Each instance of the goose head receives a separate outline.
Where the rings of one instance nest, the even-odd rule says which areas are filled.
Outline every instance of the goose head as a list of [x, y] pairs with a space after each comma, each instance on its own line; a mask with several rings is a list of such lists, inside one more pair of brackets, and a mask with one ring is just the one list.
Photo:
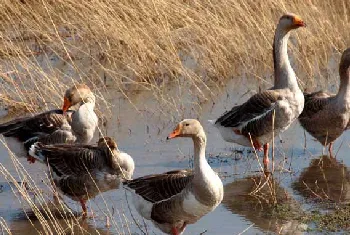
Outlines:
[[343, 52], [339, 66], [339, 72], [340, 78], [341, 80], [345, 79], [346, 80], [350, 78], [350, 47]]
[[112, 150], [115, 149], [117, 149], [117, 143], [110, 137], [103, 137], [99, 139], [97, 143], [98, 147], [106, 147], [106, 146]]
[[179, 123], [173, 131], [167, 138], [168, 139], [170, 139], [178, 137], [202, 137], [203, 135], [205, 136], [203, 128], [199, 121], [194, 119], [185, 119]]
[[82, 102], [86, 103], [87, 102], [92, 101], [94, 102], [95, 101], [95, 97], [90, 89], [87, 85], [83, 84], [77, 84], [79, 85], [75, 85], [67, 90], [64, 97], [64, 102], [62, 110], [65, 112], [66, 111], [70, 108], [70, 107]]
[[306, 25], [302, 19], [301, 18], [301, 17], [295, 14], [289, 13], [288, 13], [284, 15], [280, 18], [278, 25], [279, 28], [284, 29], [288, 31], [293, 30], [291, 29], [296, 29], [300, 27], [305, 27]]

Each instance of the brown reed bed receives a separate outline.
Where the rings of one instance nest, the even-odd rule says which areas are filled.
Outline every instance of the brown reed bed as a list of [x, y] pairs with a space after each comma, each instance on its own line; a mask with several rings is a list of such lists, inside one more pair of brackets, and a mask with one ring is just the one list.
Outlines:
[[350, 39], [345, 29], [350, 28], [348, 19], [350, 3], [343, 1], [324, 2], [320, 0], [306, 1], [297, 0], [292, 2], [283, 0], [258, 2], [254, 1], [183, 1], [161, 0], [140, 2], [127, 0], [119, 1], [98, 0], [81, 2], [67, 0], [55, 1], [43, 0], [39, 2], [27, 0], [16, 1], [4, 0], [0, 7], [0, 61], [2, 82], [0, 86], [0, 93], [5, 94], [12, 100], [25, 102], [30, 106], [47, 108], [47, 103], [57, 105], [57, 99], [72, 81], [83, 81], [92, 85], [109, 84], [127, 96], [130, 90], [151, 90], [157, 98], [172, 104], [176, 102], [165, 95], [170, 84], [178, 85], [179, 92], [190, 92], [204, 100], [216, 93], [227, 80], [242, 76], [254, 77], [259, 85], [270, 86], [273, 66], [271, 52], [274, 29], [279, 17], [286, 12], [294, 12], [302, 16], [308, 27], [293, 33], [290, 45], [290, 55], [302, 87], [328, 86], [329, 81], [336, 81], [335, 71], [340, 53], [348, 46]]

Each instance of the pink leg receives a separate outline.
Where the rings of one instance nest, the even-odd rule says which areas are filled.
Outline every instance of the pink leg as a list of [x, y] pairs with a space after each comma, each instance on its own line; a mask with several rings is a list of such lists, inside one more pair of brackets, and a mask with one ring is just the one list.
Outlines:
[[172, 227], [171, 230], [171, 235], [179, 235], [178, 229], [176, 227]]
[[258, 151], [261, 151], [262, 149], [262, 147], [260, 143], [257, 139], [253, 138], [252, 139], [253, 144], [254, 148]]
[[83, 217], [86, 217], [87, 216], [87, 212], [86, 203], [85, 205], [86, 201], [82, 199], [79, 200], [83, 211]]
[[268, 166], [269, 160], [268, 155], [269, 147], [269, 143], [267, 143], [263, 145], [264, 153], [263, 161], [264, 167], [264, 168], [266, 171]]
[[35, 163], [36, 159], [33, 157], [29, 155], [27, 156], [27, 160], [30, 164]]
[[329, 148], [328, 148], [330, 155], [331, 158], [334, 158], [335, 156], [334, 157], [332, 149], [333, 147], [333, 142], [332, 142], [329, 144]]

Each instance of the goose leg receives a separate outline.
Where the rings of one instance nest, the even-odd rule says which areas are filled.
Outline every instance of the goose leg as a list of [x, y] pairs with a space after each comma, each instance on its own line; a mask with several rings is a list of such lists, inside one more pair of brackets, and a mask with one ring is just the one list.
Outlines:
[[333, 142], [330, 143], [328, 148], [329, 152], [331, 158], [334, 158], [333, 151], [332, 150], [333, 146]]
[[176, 227], [172, 227], [171, 230], [171, 235], [179, 235], [178, 229]]
[[263, 162], [264, 166], [264, 170], [267, 170], [267, 168], [269, 161], [268, 155], [269, 147], [269, 143], [267, 143], [263, 145], [264, 153]]
[[33, 157], [29, 155], [27, 157], [27, 162], [28, 160], [29, 164], [35, 163], [35, 160], [37, 160]]
[[83, 217], [86, 217], [87, 215], [86, 201], [82, 199], [79, 200], [83, 211]]
[[252, 138], [253, 146], [257, 151], [261, 151], [262, 149], [262, 147], [260, 143], [256, 138]]

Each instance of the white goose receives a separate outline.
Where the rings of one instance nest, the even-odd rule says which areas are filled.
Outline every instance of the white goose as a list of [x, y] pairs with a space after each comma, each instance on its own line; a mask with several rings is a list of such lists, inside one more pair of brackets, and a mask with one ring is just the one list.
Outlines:
[[161, 174], [150, 175], [131, 180], [124, 182], [125, 187], [133, 192], [133, 202], [138, 212], [145, 218], [151, 221], [165, 233], [175, 235], [182, 234], [187, 224], [193, 224], [203, 216], [213, 210], [219, 205], [223, 198], [223, 184], [218, 176], [209, 165], [205, 158], [206, 136], [202, 126], [197, 120], [191, 119], [185, 119], [177, 125], [176, 129], [169, 135], [169, 139], [177, 137], [191, 137], [194, 144], [194, 170], [182, 170], [172, 171]]
[[[253, 145], [255, 149], [261, 150], [263, 145], [264, 153], [264, 158], [263, 162], [266, 171], [269, 159], [268, 156], [269, 143], [272, 139], [273, 135], [273, 128], [275, 136], [287, 129], [292, 122], [296, 120], [302, 111], [304, 106], [304, 98], [297, 82], [296, 76], [290, 64], [287, 51], [287, 47], [290, 31], [306, 25], [299, 16], [292, 14], [286, 14], [281, 17], [277, 26], [275, 33], [273, 49], [274, 67], [274, 87], [270, 89], [252, 96], [249, 100], [242, 104], [234, 107], [216, 120], [214, 125], [219, 129], [221, 134], [225, 141], [237, 143], [244, 146], [249, 146]], [[274, 117], [274, 128], [273, 125], [273, 115]]]
[[121, 181], [131, 179], [135, 167], [134, 162], [130, 155], [118, 150], [116, 142], [110, 137], [99, 138], [98, 146], [84, 145], [75, 144], [73, 145], [64, 144], [50, 145], [45, 145], [39, 142], [35, 143], [30, 147], [29, 154], [36, 159], [46, 164], [50, 167], [55, 185], [63, 194], [69, 197], [73, 200], [80, 201], [84, 216], [87, 214], [86, 201], [98, 195], [99, 193], [118, 188]]
[[[9, 147], [17, 156], [26, 156], [30, 146], [37, 141], [47, 144], [64, 143], [90, 143], [98, 123], [98, 119], [94, 111], [95, 101], [95, 97], [89, 88], [89, 87], [83, 84], [78, 84], [67, 90], [64, 97], [64, 101], [63, 110], [53, 110], [29, 117], [18, 118], [0, 125], [0, 133], [4, 136]], [[78, 104], [80, 105], [77, 111], [67, 110], [72, 106]], [[29, 162], [33, 162], [33, 158], [29, 158]]]

